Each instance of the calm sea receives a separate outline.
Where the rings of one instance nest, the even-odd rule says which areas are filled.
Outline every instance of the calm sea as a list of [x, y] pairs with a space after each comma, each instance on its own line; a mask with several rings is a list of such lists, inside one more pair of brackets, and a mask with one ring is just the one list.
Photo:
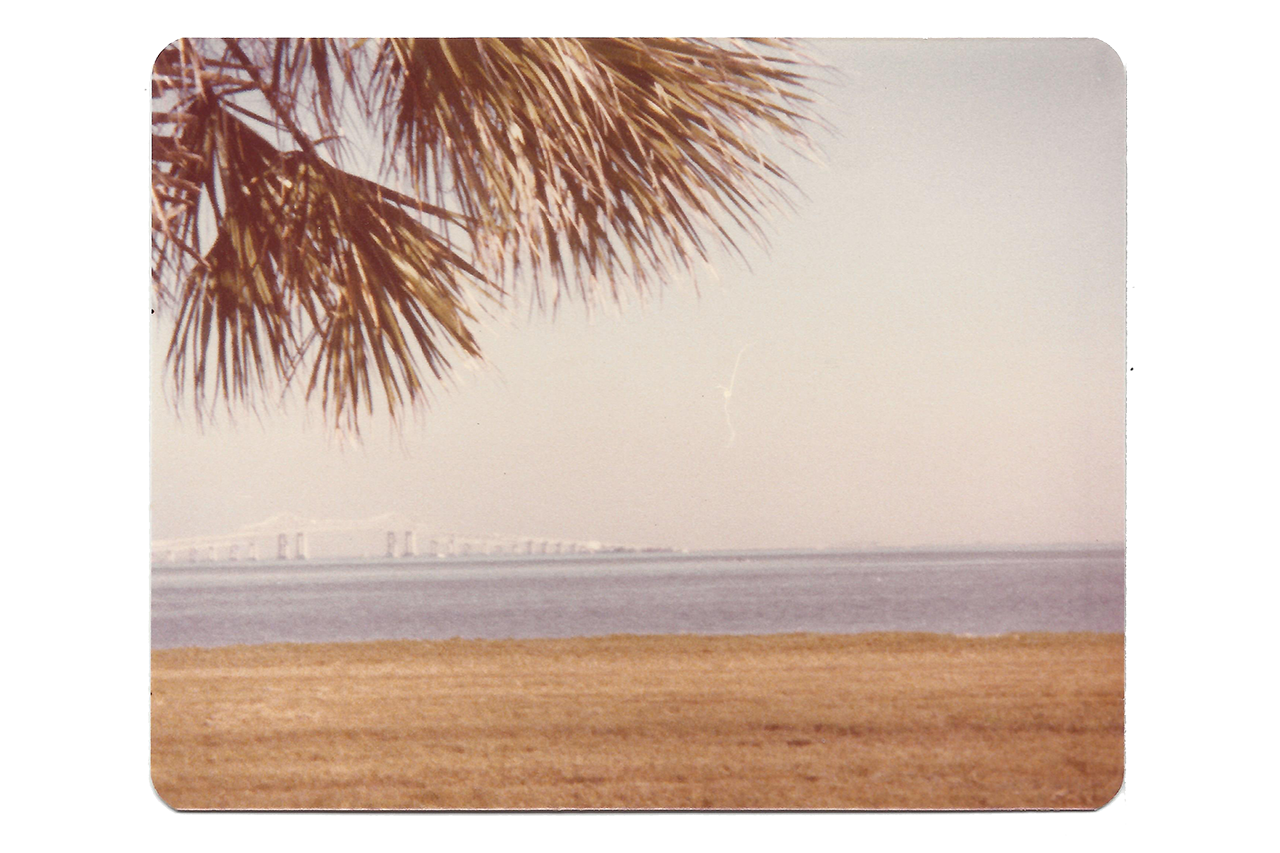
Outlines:
[[1026, 631], [1124, 631], [1124, 551], [1092, 550], [917, 552], [750, 552], [386, 560], [362, 562], [286, 561], [211, 563], [154, 567], [152, 575], [152, 647], [159, 648], [238, 644], [406, 639], [558, 637], [620, 633], [733, 633], [921, 631], [986, 635]]

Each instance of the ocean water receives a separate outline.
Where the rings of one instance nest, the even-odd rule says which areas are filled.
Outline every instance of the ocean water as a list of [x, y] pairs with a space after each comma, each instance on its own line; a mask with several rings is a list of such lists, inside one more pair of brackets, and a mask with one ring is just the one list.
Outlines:
[[797, 632], [921, 631], [985, 635], [1032, 631], [1124, 631], [1124, 551], [1088, 549], [1029, 551], [766, 552], [666, 553], [561, 556], [386, 559], [362, 562], [298, 561], [229, 562], [154, 566], [152, 573], [152, 647], [161, 648], [280, 642], [320, 642], [383, 639], [526, 638], [638, 633], [743, 634]]

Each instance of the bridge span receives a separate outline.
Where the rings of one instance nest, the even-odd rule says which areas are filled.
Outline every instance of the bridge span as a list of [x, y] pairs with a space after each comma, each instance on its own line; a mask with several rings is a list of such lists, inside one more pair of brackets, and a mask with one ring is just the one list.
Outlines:
[[352, 558], [357, 559], [433, 557], [442, 558], [475, 555], [549, 555], [636, 551], [641, 548], [599, 542], [531, 536], [468, 535], [436, 532], [395, 513], [359, 520], [318, 520], [284, 513], [244, 527], [234, 533], [152, 540], [151, 551], [153, 565], [221, 561], [291, 560]]

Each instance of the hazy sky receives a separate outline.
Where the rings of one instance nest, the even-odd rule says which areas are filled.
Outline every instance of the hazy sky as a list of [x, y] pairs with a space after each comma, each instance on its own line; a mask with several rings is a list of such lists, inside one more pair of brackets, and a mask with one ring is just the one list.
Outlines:
[[769, 249], [747, 250], [750, 266], [722, 257], [698, 285], [675, 280], [659, 301], [548, 318], [517, 312], [486, 324], [480, 338], [488, 363], [463, 367], [422, 416], [392, 434], [384, 418], [369, 421], [359, 448], [335, 443], [316, 408], [220, 420], [202, 429], [158, 400], [152, 414], [152, 538], [221, 533], [285, 510], [318, 518], [355, 518], [398, 510], [442, 532], [560, 537], [699, 549], [878, 544], [1116, 542], [1124, 538], [1125, 81], [1120, 59], [1098, 41], [813, 41], [812, 52], [837, 70], [817, 85], [821, 114], [834, 131], [816, 135], [825, 162], [793, 161], [795, 213], [769, 222]]

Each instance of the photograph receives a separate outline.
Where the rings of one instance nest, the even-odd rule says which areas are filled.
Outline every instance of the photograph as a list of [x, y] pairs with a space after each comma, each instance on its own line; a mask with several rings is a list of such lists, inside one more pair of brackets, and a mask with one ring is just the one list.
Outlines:
[[150, 771], [155, 794], [170, 810], [1085, 811], [1103, 809], [1122, 791], [1126, 765], [1127, 76], [1123, 56], [1095, 38], [177, 38], [156, 55], [151, 73], [150, 310]]

